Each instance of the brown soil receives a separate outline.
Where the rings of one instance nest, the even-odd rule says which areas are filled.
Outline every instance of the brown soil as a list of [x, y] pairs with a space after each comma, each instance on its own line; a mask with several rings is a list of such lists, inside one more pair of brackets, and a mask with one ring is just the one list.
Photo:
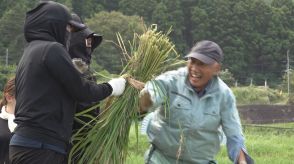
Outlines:
[[244, 123], [259, 124], [273, 123], [290, 122], [294, 122], [294, 106], [286, 105], [248, 105], [244, 106], [240, 106], [238, 107], [239, 113], [241, 118]]

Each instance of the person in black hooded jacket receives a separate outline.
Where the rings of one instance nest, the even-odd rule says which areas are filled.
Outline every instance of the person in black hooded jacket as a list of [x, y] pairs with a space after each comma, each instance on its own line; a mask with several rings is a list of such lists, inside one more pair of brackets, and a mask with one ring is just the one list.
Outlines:
[[96, 79], [92, 72], [90, 68], [92, 53], [101, 43], [103, 39], [103, 37], [93, 32], [90, 28], [86, 26], [80, 17], [76, 14], [72, 14], [72, 16], [73, 20], [69, 23], [73, 25], [78, 25], [82, 28], [80, 30], [76, 29], [75, 32], [71, 33], [71, 37], [69, 40], [69, 44], [68, 42], [69, 47], [68, 51], [75, 67], [81, 73], [83, 77], [89, 80], [96, 82]]
[[77, 14], [73, 13], [72, 16], [72, 21], [70, 21], [70, 24], [74, 26], [78, 26], [79, 24], [80, 29], [76, 29], [71, 35], [70, 41], [69, 44], [69, 53], [72, 59], [76, 58], [80, 59], [88, 65], [91, 63], [92, 53], [101, 43], [103, 39], [102, 35], [99, 35], [93, 32], [90, 28], [86, 26], [82, 20]]
[[[92, 81], [96, 83], [96, 78], [93, 74], [92, 69], [91, 71], [90, 66], [92, 55], [93, 50], [98, 47], [102, 41], [102, 36], [95, 33], [88, 27], [84, 23], [80, 17], [76, 14], [72, 14], [73, 20], [69, 23], [73, 25], [78, 25], [81, 27], [80, 30], [76, 29], [75, 32], [71, 33], [71, 37], [70, 39], [68, 52], [76, 69], [81, 73], [82, 77], [88, 80]], [[77, 132], [85, 125], [79, 121], [82, 121], [88, 123], [92, 120], [88, 117], [80, 116], [77, 121], [75, 118], [73, 125], [73, 132]], [[98, 102], [87, 103], [83, 102], [79, 102], [76, 107], [76, 111], [77, 113], [90, 108], [98, 103]], [[96, 118], [99, 114], [99, 106], [98, 108], [93, 109], [86, 114], [91, 116]], [[72, 159], [73, 163], [78, 162], [76, 161], [82, 153], [80, 152], [75, 154], [74, 154]], [[75, 145], [74, 141], [72, 144]]]
[[[80, 30], [76, 29], [75, 32], [71, 33], [71, 37], [69, 41], [69, 47], [68, 51], [74, 65], [77, 70], [81, 73], [82, 77], [88, 80], [92, 81], [96, 83], [96, 78], [93, 74], [92, 70], [90, 69], [91, 57], [93, 50], [98, 47], [102, 41], [102, 36], [95, 33], [88, 27], [87, 27], [81, 19], [77, 14], [72, 14], [72, 16], [73, 20], [69, 23], [73, 25], [78, 25], [81, 27]], [[78, 102], [76, 112], [80, 112], [91, 107], [92, 106], [97, 104], [98, 102], [87, 103], [83, 102]], [[73, 131], [79, 130], [79, 129], [84, 125], [77, 121], [74, 121], [73, 127]], [[96, 117], [99, 113], [99, 108], [97, 108], [92, 110], [89, 114], [94, 117]], [[87, 117], [85, 118], [80, 118], [84, 122], [88, 122], [91, 120]]]
[[[82, 78], [79, 73], [75, 68], [67, 51], [65, 46], [67, 42], [67, 31], [72, 31], [73, 27], [69, 23], [72, 19], [68, 9], [64, 6], [58, 3], [50, 1], [41, 2], [33, 9], [27, 12], [24, 27], [24, 32], [25, 38], [28, 44], [17, 67], [15, 84], [16, 88], [16, 97], [15, 120], [17, 126], [11, 139], [9, 149], [9, 159], [12, 164], [45, 164], [50, 163], [61, 164], [66, 162], [67, 149], [71, 135], [76, 102], [92, 102], [102, 100], [111, 95], [118, 96], [122, 94], [124, 90], [126, 81], [124, 78], [113, 79], [106, 83], [98, 84], [92, 83]], [[74, 28], [81, 28], [77, 26]]]

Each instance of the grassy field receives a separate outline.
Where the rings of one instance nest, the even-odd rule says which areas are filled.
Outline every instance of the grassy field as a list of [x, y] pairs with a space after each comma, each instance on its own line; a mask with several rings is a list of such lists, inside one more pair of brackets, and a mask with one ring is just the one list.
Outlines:
[[[294, 164], [294, 130], [287, 131], [283, 131], [272, 129], [265, 129], [249, 127], [249, 128], [245, 127], [244, 134], [246, 138], [246, 145], [247, 149], [251, 156], [255, 161], [256, 164]], [[129, 158], [128, 156], [126, 164], [144, 164], [144, 152], [148, 149], [149, 145], [147, 138], [143, 135], [139, 135], [139, 144], [137, 144], [134, 127], [132, 127], [130, 135], [129, 154]], [[223, 145], [221, 150], [217, 157], [218, 164], [227, 164], [231, 163], [227, 156], [226, 147]], [[285, 124], [273, 124], [268, 126], [294, 128], [294, 123], [289, 123]]]

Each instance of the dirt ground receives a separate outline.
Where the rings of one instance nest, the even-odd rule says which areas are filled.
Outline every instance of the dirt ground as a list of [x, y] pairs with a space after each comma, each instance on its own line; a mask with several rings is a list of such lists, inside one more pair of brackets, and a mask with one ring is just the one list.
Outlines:
[[239, 113], [240, 117], [244, 123], [258, 124], [275, 123], [290, 122], [294, 122], [294, 106], [286, 105], [246, 105], [244, 106], [238, 106]]

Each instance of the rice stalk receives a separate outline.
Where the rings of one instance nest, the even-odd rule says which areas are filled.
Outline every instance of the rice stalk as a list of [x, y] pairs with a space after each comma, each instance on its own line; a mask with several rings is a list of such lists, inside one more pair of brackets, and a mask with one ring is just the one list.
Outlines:
[[[74, 134], [73, 139], [76, 143], [73, 147], [69, 157], [69, 162], [70, 164], [74, 154], [80, 154], [78, 161], [78, 163], [84, 164], [82, 163], [121, 164], [125, 163], [128, 152], [129, 133], [132, 122], [135, 122], [137, 138], [138, 141], [138, 100], [139, 91], [128, 84], [127, 85], [123, 94], [121, 97], [112, 97], [111, 100], [106, 101], [102, 106], [103, 110], [99, 116], [91, 121], [95, 125], [88, 129], [86, 125], [75, 134]], [[117, 33], [118, 43], [128, 62], [121, 73], [121, 75], [126, 75], [143, 82], [149, 81], [164, 70], [178, 58], [178, 56], [174, 49], [174, 44], [172, 44], [168, 37], [169, 32], [165, 33], [158, 31], [156, 25], [154, 25], [149, 28], [141, 35], [135, 34], [133, 40], [128, 42], [130, 45], [130, 51], [128, 53], [121, 35]], [[87, 128], [85, 133], [83, 128]]]

